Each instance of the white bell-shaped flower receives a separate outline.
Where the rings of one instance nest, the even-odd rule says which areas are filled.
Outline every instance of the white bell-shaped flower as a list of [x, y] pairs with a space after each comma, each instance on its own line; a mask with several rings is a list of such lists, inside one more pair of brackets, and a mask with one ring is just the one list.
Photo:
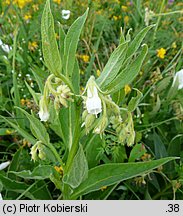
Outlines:
[[88, 85], [87, 92], [86, 107], [89, 114], [93, 114], [97, 115], [98, 113], [102, 112], [102, 106], [100, 97], [98, 95], [98, 91], [96, 87], [93, 83], [93, 81], [90, 86], [90, 82]]
[[11, 161], [6, 161], [8, 162], [4, 162], [0, 164], [0, 170], [2, 170], [9, 166], [10, 162]]
[[178, 82], [178, 89], [182, 89], [183, 87], [183, 69], [182, 69], [176, 73], [174, 77], [173, 85], [176, 83], [174, 82]]
[[44, 100], [46, 100], [44, 96], [42, 96], [40, 100], [40, 101], [39, 105], [40, 109], [38, 113], [40, 120], [46, 122], [49, 118], [50, 115], [49, 115], [47, 102]]
[[62, 10], [61, 14], [62, 12], [62, 18], [66, 20], [68, 20], [70, 17], [70, 12], [71, 14], [70, 10]]
[[7, 53], [9, 53], [12, 49], [12, 47], [8, 46], [8, 45], [3, 43], [1, 39], [0, 40], [0, 47]]

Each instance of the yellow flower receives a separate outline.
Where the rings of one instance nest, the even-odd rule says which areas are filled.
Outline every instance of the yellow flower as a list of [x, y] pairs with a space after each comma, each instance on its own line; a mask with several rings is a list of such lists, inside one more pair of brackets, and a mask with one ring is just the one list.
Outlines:
[[87, 55], [80, 55], [80, 58], [86, 63], [90, 62], [89, 61], [89, 56]]
[[6, 0], [2, 2], [6, 5], [10, 5], [11, 1], [10, 0]]
[[23, 107], [26, 103], [26, 100], [25, 99], [21, 99], [20, 102]]
[[107, 186], [104, 186], [99, 189], [102, 191], [103, 191], [107, 189]]
[[61, 0], [53, 0], [54, 3], [60, 4], [61, 2]]
[[117, 16], [113, 16], [113, 18], [115, 21], [119, 19], [118, 18]]
[[99, 77], [101, 73], [99, 69], [96, 71], [97, 76]]
[[84, 71], [82, 70], [80, 70], [80, 74], [83, 75], [84, 75]]
[[34, 42], [29, 42], [28, 44], [28, 48], [29, 50], [34, 52], [38, 47], [38, 45], [36, 41], [32, 41]]
[[143, 75], [143, 71], [140, 71], [139, 74], [141, 77]]
[[14, 0], [13, 3], [16, 4], [17, 4], [20, 9], [24, 8], [26, 4], [31, 2], [33, 0]]
[[5, 132], [6, 132], [6, 135], [11, 135], [12, 133], [12, 131], [7, 129]]
[[177, 46], [176, 42], [173, 42], [171, 47], [174, 49], [178, 48], [177, 47]]
[[63, 168], [60, 166], [54, 166], [54, 169], [61, 175], [63, 175]]
[[59, 37], [58, 33], [55, 33], [55, 36], [58, 41]]
[[166, 53], [166, 49], [162, 48], [161, 48], [157, 50], [157, 57], [162, 58], [160, 59], [164, 59]]
[[96, 14], [101, 15], [102, 14], [102, 10], [98, 10], [97, 12], [96, 10]]
[[81, 85], [80, 91], [81, 95], [84, 91], [86, 89], [82, 86]]
[[121, 7], [124, 12], [127, 12], [128, 8], [127, 6], [122, 5]]
[[31, 19], [32, 16], [29, 14], [25, 14], [24, 16], [24, 20], [26, 20], [26, 21]]
[[127, 24], [129, 23], [129, 16], [125, 16], [124, 19], [124, 23]]
[[126, 95], [131, 92], [131, 87], [129, 85], [125, 85], [124, 91], [125, 89], [125, 95]]
[[38, 11], [39, 9], [39, 5], [37, 4], [33, 4], [32, 7], [34, 11]]
[[31, 147], [31, 143], [25, 139], [23, 139], [22, 143], [23, 147], [27, 147], [25, 146], [30, 147]]

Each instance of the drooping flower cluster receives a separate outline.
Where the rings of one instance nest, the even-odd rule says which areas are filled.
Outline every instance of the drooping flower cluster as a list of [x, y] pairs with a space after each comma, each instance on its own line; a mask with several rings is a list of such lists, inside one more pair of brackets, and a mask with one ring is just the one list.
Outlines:
[[145, 9], [145, 13], [144, 20], [146, 26], [148, 26], [150, 21], [154, 15], [154, 12], [152, 10], [148, 10], [150, 9], [146, 7]]
[[71, 97], [72, 95], [72, 94], [69, 87], [65, 84], [63, 83], [61, 79], [56, 77], [52, 74], [47, 79], [46, 83], [45, 84], [43, 97], [42, 95], [39, 103], [39, 107], [40, 109], [38, 114], [41, 120], [42, 121], [46, 121], [48, 120], [50, 115], [49, 114], [48, 106], [49, 106], [50, 99], [53, 101], [55, 110], [56, 110], [58, 114], [59, 109], [63, 106], [66, 107], [68, 106], [68, 101], [73, 101]]
[[[83, 126], [85, 126], [86, 132], [87, 133], [88, 133], [93, 130], [93, 133], [102, 135], [107, 127], [109, 127], [110, 131], [111, 129], [115, 130], [116, 133], [118, 137], [118, 141], [123, 144], [128, 143], [126, 144], [130, 146], [134, 144], [135, 134], [134, 130], [132, 117], [131, 113], [127, 110], [123, 111], [120, 111], [120, 109], [118, 105], [114, 103], [115, 102], [111, 99], [110, 95], [106, 95], [101, 91], [99, 87], [95, 81], [95, 78], [92, 76], [88, 81], [84, 93], [87, 92], [87, 96], [83, 96], [84, 100], [85, 107], [85, 111], [83, 113], [82, 118], [83, 122]], [[123, 113], [123, 115], [121, 118], [121, 113]]]
[[32, 146], [30, 154], [31, 154], [31, 157], [33, 161], [35, 161], [39, 159], [43, 160], [46, 159], [45, 149], [44, 151], [45, 147], [46, 148], [44, 144], [40, 141], [39, 141], [34, 145]]

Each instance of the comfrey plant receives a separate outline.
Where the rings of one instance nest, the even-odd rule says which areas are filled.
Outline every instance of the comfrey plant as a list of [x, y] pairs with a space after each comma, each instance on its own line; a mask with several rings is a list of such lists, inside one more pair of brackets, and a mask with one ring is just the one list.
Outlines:
[[[122, 34], [120, 39], [120, 43], [110, 57], [101, 74], [96, 80], [94, 76], [90, 77], [86, 84], [84, 92], [80, 95], [80, 79], [79, 66], [75, 56], [80, 35], [88, 14], [88, 10], [73, 23], [66, 34], [61, 25], [59, 26], [60, 38], [59, 47], [55, 37], [54, 22], [50, 7], [50, 1], [47, 0], [43, 13], [41, 22], [42, 44], [43, 55], [45, 64], [50, 73], [44, 84], [38, 78], [37, 80], [41, 94], [35, 93], [31, 88], [30, 92], [37, 103], [39, 107], [38, 113], [29, 113], [22, 109], [18, 108], [28, 119], [30, 122], [31, 135], [18, 125], [4, 118], [13, 127], [32, 144], [30, 153], [33, 161], [39, 164], [33, 170], [29, 171], [14, 172], [14, 174], [22, 178], [39, 179], [43, 180], [49, 178], [61, 192], [60, 198], [65, 199], [77, 199], [88, 193], [99, 190], [104, 187], [109, 187], [109, 194], [111, 189], [110, 185], [115, 185], [124, 180], [132, 178], [136, 176], [144, 176], [156, 168], [173, 159], [174, 158], [165, 158], [153, 161], [132, 163], [111, 163], [103, 161], [101, 166], [100, 161], [96, 162], [95, 138], [97, 138], [101, 144], [105, 138], [105, 135], [111, 132], [115, 135], [116, 142], [121, 146], [133, 146], [135, 137], [132, 114], [137, 107], [142, 97], [142, 93], [136, 89], [132, 89], [136, 93], [136, 97], [132, 97], [128, 105], [120, 104], [121, 100], [125, 97], [124, 90], [125, 85], [130, 84], [138, 74], [149, 49], [146, 44], [141, 45], [143, 39], [152, 26], [148, 26], [138, 33], [132, 42], [129, 31], [126, 37]], [[51, 143], [52, 139], [47, 131], [47, 128], [51, 129], [59, 137], [60, 142], [55, 145]], [[95, 160], [95, 164], [90, 162]]]

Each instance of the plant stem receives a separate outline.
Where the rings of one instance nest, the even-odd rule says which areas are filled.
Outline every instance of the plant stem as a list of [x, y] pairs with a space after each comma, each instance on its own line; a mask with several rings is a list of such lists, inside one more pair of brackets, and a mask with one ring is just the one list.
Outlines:
[[63, 168], [64, 165], [62, 160], [59, 155], [54, 146], [50, 143], [49, 144], [47, 143], [46, 145], [49, 149], [50, 147], [50, 149], [54, 155], [55, 157], [61, 165]]
[[[158, 20], [157, 20], [154, 32], [153, 39], [153, 43], [156, 38], [156, 35], [158, 28], [161, 18], [161, 16], [158, 16]], [[162, 0], [162, 1], [159, 14], [161, 14], [162, 13], [165, 2], [165, 0]]]
[[[20, 107], [20, 98], [18, 86], [17, 79], [17, 74], [15, 70], [16, 53], [17, 45], [18, 28], [18, 26], [17, 26], [14, 33], [13, 50], [13, 57], [12, 64], [13, 78], [13, 82], [14, 92], [13, 101], [15, 106]], [[16, 110], [16, 114], [18, 119], [17, 121], [21, 128], [24, 128], [24, 118], [22, 114], [19, 110]]]
[[152, 17], [160, 16], [164, 16], [178, 13], [183, 13], [183, 11], [179, 10], [181, 11], [174, 11], [166, 13], [161, 13], [152, 15]]
[[162, 191], [158, 193], [154, 196], [153, 196], [152, 200], [155, 200], [159, 198], [160, 196], [165, 194], [165, 192], [171, 188], [172, 188], [172, 184], [168, 184]]
[[[75, 119], [75, 123], [74, 136], [73, 136], [71, 149], [70, 149], [67, 161], [64, 171], [64, 175], [68, 175], [67, 174], [69, 171], [73, 161], [75, 155], [78, 149], [79, 144], [80, 132], [80, 119], [81, 105], [77, 105], [80, 104], [80, 100], [78, 100], [75, 105], [75, 114], [76, 112]], [[63, 198], [65, 199], [69, 199], [69, 186], [70, 185], [64, 184], [63, 191]]]

